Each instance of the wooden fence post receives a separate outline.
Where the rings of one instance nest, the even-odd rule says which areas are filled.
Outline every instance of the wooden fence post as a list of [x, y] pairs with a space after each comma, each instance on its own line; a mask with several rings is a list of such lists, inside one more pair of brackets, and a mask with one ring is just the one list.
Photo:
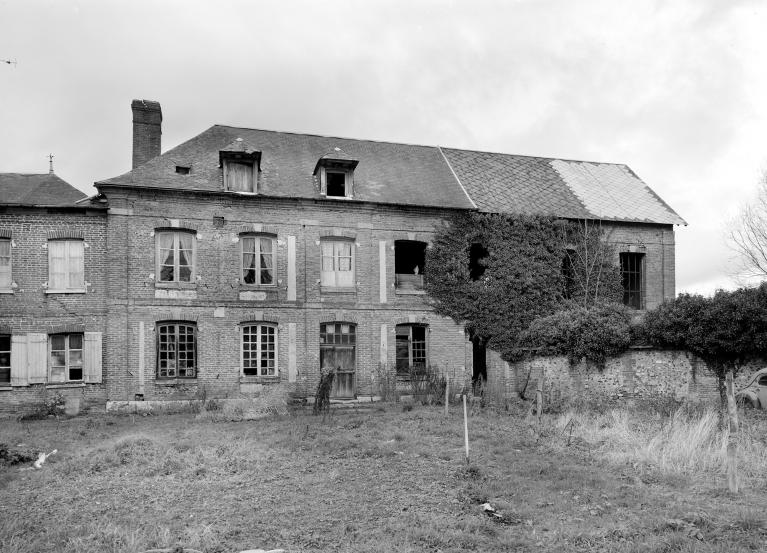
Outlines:
[[732, 370], [728, 370], [726, 374], [726, 387], [727, 407], [729, 423], [729, 433], [727, 445], [727, 476], [729, 491], [734, 493], [738, 493], [737, 454], [737, 441], [739, 429], [737, 406], [735, 400], [733, 374]]

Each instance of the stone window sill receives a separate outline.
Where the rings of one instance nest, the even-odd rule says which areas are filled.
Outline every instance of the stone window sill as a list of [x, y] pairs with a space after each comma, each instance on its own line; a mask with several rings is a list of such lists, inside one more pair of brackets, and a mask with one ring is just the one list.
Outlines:
[[275, 292], [278, 290], [277, 285], [273, 284], [274, 285], [252, 284], [240, 283], [238, 288], [242, 291], [254, 291]]
[[47, 289], [44, 294], [85, 294], [87, 290], [83, 289]]
[[3, 391], [12, 391], [13, 389], [13, 387], [9, 385], [5, 384], [1, 384], [3, 385], [0, 385], [0, 392]]
[[155, 288], [162, 289], [197, 289], [197, 284], [193, 282], [155, 282]]
[[259, 384], [280, 383], [280, 375], [260, 376], [249, 376], [240, 376], [240, 384], [254, 383]]
[[79, 388], [84, 388], [86, 383], [79, 381], [74, 382], [50, 383], [46, 384], [45, 389], [58, 389]]
[[321, 293], [326, 294], [324, 293], [335, 294], [356, 294], [356, 287], [343, 287], [325, 286], [321, 286], [320, 289]]
[[156, 379], [155, 382], [156, 385], [161, 386], [171, 387], [185, 384], [196, 383], [197, 379], [193, 377], [186, 378]]
[[395, 293], [398, 295], [425, 295], [427, 291], [423, 290], [403, 289], [395, 289]]
[[0, 289], [0, 294], [14, 294], [14, 290], [12, 289]]

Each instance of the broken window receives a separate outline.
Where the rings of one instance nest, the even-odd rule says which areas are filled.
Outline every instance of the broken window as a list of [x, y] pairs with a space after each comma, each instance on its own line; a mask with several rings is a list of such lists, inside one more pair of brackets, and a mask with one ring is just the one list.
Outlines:
[[178, 166], [178, 164], [175, 168], [175, 172], [178, 174], [184, 175], [188, 175], [190, 172], [190, 167], [188, 166]]
[[488, 250], [481, 243], [472, 243], [469, 252], [469, 271], [471, 280], [475, 281], [480, 279], [484, 275], [486, 268], [485, 261], [489, 254]]
[[349, 240], [330, 240], [326, 239], [321, 241], [321, 285], [333, 287], [354, 287], [354, 243]]
[[402, 324], [396, 326], [396, 370], [398, 375], [409, 375], [415, 373], [421, 373], [425, 372], [427, 364], [427, 344], [426, 339], [428, 326], [419, 324]]
[[576, 251], [567, 249], [562, 264], [563, 286], [563, 297], [566, 299], [570, 299], [574, 296], [576, 283], [575, 268], [573, 262], [573, 258]]
[[644, 285], [644, 253], [622, 252], [619, 254], [620, 260], [621, 274], [623, 290], [623, 304], [636, 309], [643, 309], [645, 300]]
[[156, 233], [157, 261], [157, 277], [160, 282], [194, 282], [196, 240], [193, 233], [186, 231], [161, 231]]
[[424, 279], [423, 275], [425, 263], [425, 256], [426, 244], [422, 242], [406, 240], [395, 241], [395, 284], [398, 290], [422, 290], [424, 287]]
[[48, 242], [49, 269], [48, 292], [84, 291], [85, 287], [84, 274], [84, 244], [82, 240], [52, 240]]
[[0, 337], [0, 384], [5, 386], [10, 385], [11, 359], [11, 335], [2, 334]]
[[346, 197], [346, 172], [333, 171], [327, 170], [326, 173], [326, 195], [329, 197]]
[[50, 382], [81, 381], [83, 378], [83, 333], [71, 333], [69, 334], [54, 334], [49, 336]]
[[160, 323], [157, 327], [157, 378], [194, 378], [196, 374], [197, 344], [196, 325], [191, 323]]
[[241, 279], [244, 284], [269, 285], [275, 285], [275, 280], [274, 276], [275, 268], [275, 239], [273, 236], [253, 235], [245, 235], [241, 237]]
[[0, 240], [0, 289], [11, 289], [12, 285], [12, 271], [11, 240], [5, 238]]
[[331, 397], [347, 398], [355, 396], [355, 384], [354, 380], [356, 367], [356, 325], [350, 323], [333, 322], [320, 324], [320, 365], [323, 372], [335, 369], [336, 373], [331, 393]]
[[247, 376], [277, 376], [277, 338], [276, 325], [263, 323], [258, 324], [248, 324], [242, 326], [242, 366], [243, 374]]

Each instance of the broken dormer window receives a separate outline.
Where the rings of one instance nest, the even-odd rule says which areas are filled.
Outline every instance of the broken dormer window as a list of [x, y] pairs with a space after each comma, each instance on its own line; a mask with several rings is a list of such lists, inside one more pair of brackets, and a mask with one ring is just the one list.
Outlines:
[[330, 197], [346, 197], [346, 172], [332, 171], [327, 170], [326, 173], [326, 195]]
[[315, 168], [314, 174], [319, 177], [321, 194], [329, 198], [353, 198], [354, 171], [358, 163], [358, 160], [353, 159], [338, 148], [332, 152], [328, 153], [319, 159]]

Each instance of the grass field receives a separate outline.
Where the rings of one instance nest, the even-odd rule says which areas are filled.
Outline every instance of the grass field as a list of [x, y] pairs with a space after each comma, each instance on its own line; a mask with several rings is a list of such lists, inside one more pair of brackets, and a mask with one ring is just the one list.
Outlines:
[[[767, 551], [767, 419], [754, 412], [744, 422], [742, 444], [743, 494], [729, 495], [721, 468], [722, 436], [705, 412], [663, 418], [643, 410], [561, 414], [544, 417], [540, 424], [520, 413], [485, 411], [470, 416], [471, 464], [463, 458], [463, 423], [458, 407], [445, 419], [441, 408], [418, 407], [405, 412], [400, 404], [381, 404], [375, 410], [322, 417], [299, 415], [251, 422], [209, 422], [190, 415], [101, 417], [1, 423], [0, 442], [21, 450], [57, 451], [40, 470], [19, 471], [19, 466], [0, 467], [0, 551], [18, 553], [50, 551], [133, 552], [178, 546], [209, 552], [283, 548], [288, 551], [495, 551], [716, 552]], [[484, 502], [495, 508], [495, 515], [483, 511]]]

